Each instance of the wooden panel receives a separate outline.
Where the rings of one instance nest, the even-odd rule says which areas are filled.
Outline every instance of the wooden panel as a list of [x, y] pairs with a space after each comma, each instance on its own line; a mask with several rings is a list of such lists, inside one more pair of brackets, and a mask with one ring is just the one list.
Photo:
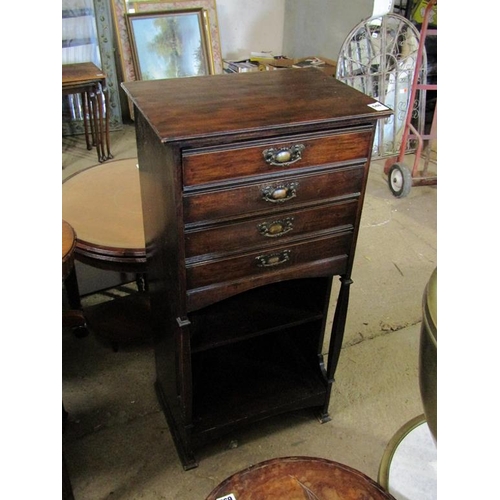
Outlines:
[[230, 74], [161, 80], [126, 82], [122, 86], [142, 113], [146, 116], [161, 142], [219, 139], [223, 137], [223, 142], [244, 138], [262, 139], [280, 134], [280, 130], [292, 134], [357, 124], [373, 122], [390, 115], [392, 111], [386, 108], [380, 112], [370, 107], [376, 100], [315, 69], [304, 69], [299, 71], [271, 71], [237, 74]]
[[278, 458], [256, 464], [231, 476], [218, 485], [205, 500], [213, 500], [233, 497], [240, 500], [262, 499], [266, 498], [289, 499], [353, 500], [358, 499], [383, 500], [396, 500], [393, 496], [387, 492], [378, 484], [360, 471], [340, 463], [320, 458], [294, 456]]
[[209, 261], [204, 263], [188, 264], [186, 268], [187, 288], [191, 289], [206, 286], [213, 283], [238, 280], [249, 276], [269, 273], [278, 271], [309, 262], [322, 259], [329, 256], [347, 255], [352, 236], [352, 232], [346, 232], [341, 234], [319, 239], [315, 239], [306, 243], [298, 243], [260, 250], [229, 258]]
[[[215, 283], [209, 286], [190, 290], [187, 293], [187, 308], [189, 312], [196, 311], [202, 308], [246, 291], [254, 291], [261, 287], [283, 281], [304, 278], [310, 278], [325, 277], [335, 275], [340, 275], [346, 272], [348, 259], [346, 254], [339, 256], [326, 256], [322, 259], [297, 266], [291, 266], [286, 269], [250, 276], [245, 279], [240, 279], [235, 281]], [[241, 327], [241, 320], [238, 324], [238, 331]]]
[[333, 230], [334, 228], [354, 226], [358, 201], [354, 199], [346, 202], [278, 214], [270, 214], [242, 222], [219, 225], [205, 229], [189, 230], [185, 231], [185, 250], [187, 258], [199, 256], [217, 257], [217, 255], [226, 252], [232, 252], [257, 246], [265, 247], [321, 231]]
[[[184, 204], [184, 218], [187, 223], [220, 219], [226, 219], [236, 216], [247, 215], [252, 212], [280, 211], [321, 200], [326, 203], [340, 197], [358, 196], [361, 190], [364, 172], [363, 165], [352, 167], [335, 169], [326, 173], [313, 175], [295, 176], [259, 183], [254, 183], [229, 190], [225, 189], [217, 189], [185, 194], [183, 198]], [[277, 189], [283, 189], [287, 191], [284, 201], [266, 201], [265, 192], [273, 192]]]
[[[372, 130], [364, 130], [345, 133], [340, 133], [324, 137], [307, 138], [299, 137], [290, 137], [285, 140], [262, 143], [252, 146], [242, 146], [198, 152], [185, 152], [183, 156], [183, 171], [184, 185], [188, 186], [219, 181], [229, 179], [257, 175], [266, 175], [298, 168], [303, 168], [352, 160], [365, 160], [370, 153]], [[281, 151], [285, 154], [296, 148], [303, 149], [294, 162], [288, 165], [274, 165], [265, 161], [264, 152]]]

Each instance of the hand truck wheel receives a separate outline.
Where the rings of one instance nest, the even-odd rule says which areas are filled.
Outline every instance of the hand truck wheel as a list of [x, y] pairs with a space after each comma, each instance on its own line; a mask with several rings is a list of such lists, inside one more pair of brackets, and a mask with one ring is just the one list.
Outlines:
[[411, 189], [412, 185], [412, 175], [410, 170], [407, 166], [402, 163], [394, 163], [391, 167], [388, 174], [388, 181], [389, 187], [391, 191], [394, 196], [399, 198], [406, 197], [409, 193]]

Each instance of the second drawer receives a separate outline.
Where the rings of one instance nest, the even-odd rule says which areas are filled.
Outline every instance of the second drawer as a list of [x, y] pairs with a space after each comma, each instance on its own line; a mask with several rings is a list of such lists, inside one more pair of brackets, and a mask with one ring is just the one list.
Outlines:
[[183, 197], [184, 219], [188, 224], [221, 219], [227, 219], [237, 216], [247, 216], [252, 212], [276, 210], [281, 211], [319, 200], [327, 201], [342, 197], [354, 197], [359, 195], [363, 184], [364, 164], [349, 167], [333, 169], [329, 172], [313, 175], [291, 176], [286, 178], [236, 187], [186, 193]]

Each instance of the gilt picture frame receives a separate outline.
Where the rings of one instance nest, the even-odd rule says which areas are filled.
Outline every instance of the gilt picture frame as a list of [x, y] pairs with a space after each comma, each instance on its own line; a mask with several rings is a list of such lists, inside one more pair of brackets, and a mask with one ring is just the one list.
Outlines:
[[146, 12], [161, 12], [173, 10], [198, 9], [204, 9], [205, 24], [208, 28], [209, 38], [208, 51], [211, 55], [210, 60], [213, 61], [213, 74], [223, 74], [221, 49], [218, 24], [216, 4], [216, 0], [142, 0], [138, 1], [122, 0], [112, 0], [114, 22], [121, 69], [121, 77], [122, 81], [134, 81], [137, 79], [135, 74], [132, 47], [129, 38], [129, 32], [127, 28], [127, 14]]
[[137, 80], [150, 80], [208, 75], [214, 73], [214, 65], [209, 49], [209, 36], [204, 9], [192, 9], [133, 13], [127, 14], [127, 25], [131, 47], [135, 76]]

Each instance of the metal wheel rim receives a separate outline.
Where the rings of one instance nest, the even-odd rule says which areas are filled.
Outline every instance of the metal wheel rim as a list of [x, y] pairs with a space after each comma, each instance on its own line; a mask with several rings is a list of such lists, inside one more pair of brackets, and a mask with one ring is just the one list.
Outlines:
[[392, 171], [391, 176], [391, 184], [395, 192], [398, 192], [402, 190], [404, 182], [403, 176], [402, 172], [398, 169], [396, 169]]

